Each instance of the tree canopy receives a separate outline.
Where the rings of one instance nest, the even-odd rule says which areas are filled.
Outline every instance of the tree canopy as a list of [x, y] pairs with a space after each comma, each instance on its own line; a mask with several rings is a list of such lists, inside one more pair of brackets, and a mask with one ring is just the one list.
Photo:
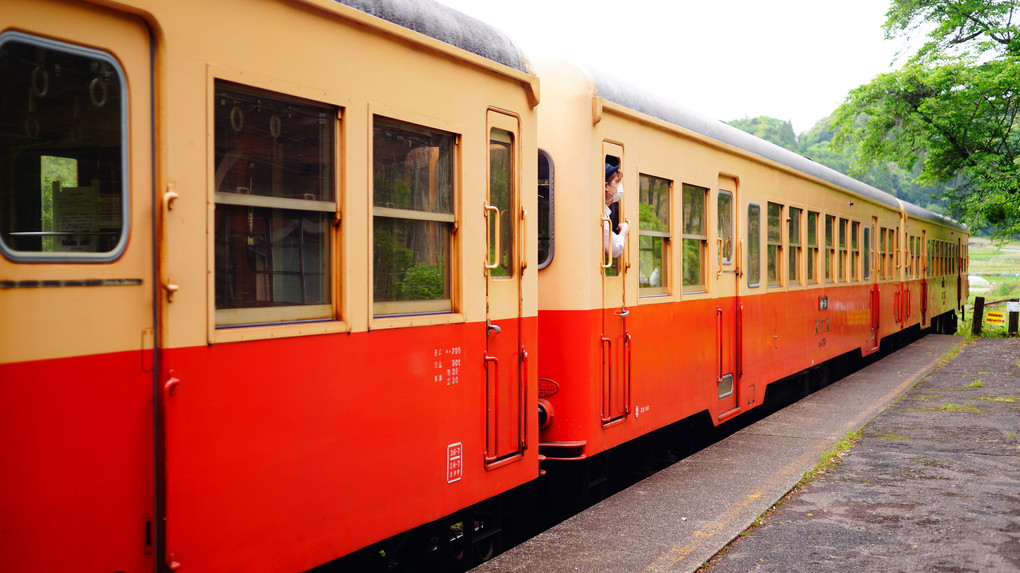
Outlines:
[[1020, 232], [1020, 126], [1017, 115], [1020, 110], [1020, 37], [1015, 19], [1020, 19], [1020, 0], [893, 0], [885, 26], [887, 37], [924, 35], [924, 42], [900, 69], [881, 75], [850, 93], [834, 115], [835, 147], [857, 158], [851, 172], [858, 175], [874, 164], [892, 162], [907, 170], [919, 167], [916, 183], [941, 186], [941, 193], [952, 215], [976, 229], [987, 228], [993, 235], [1010, 236]]

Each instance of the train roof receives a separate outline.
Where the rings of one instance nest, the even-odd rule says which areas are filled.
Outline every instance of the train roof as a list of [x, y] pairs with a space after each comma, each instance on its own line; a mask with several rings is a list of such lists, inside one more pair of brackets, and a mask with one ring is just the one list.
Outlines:
[[506, 34], [494, 27], [432, 0], [333, 0], [339, 3], [414, 31], [528, 74], [526, 60], [521, 50]]
[[705, 117], [678, 104], [645, 91], [597, 70], [586, 68], [595, 86], [597, 95], [605, 100], [675, 125], [822, 180], [860, 196], [899, 210], [901, 203], [909, 216], [956, 228], [964, 232], [969, 232], [966, 226], [949, 218], [898, 199], [891, 194], [866, 184], [779, 146], [754, 136], [723, 122]]

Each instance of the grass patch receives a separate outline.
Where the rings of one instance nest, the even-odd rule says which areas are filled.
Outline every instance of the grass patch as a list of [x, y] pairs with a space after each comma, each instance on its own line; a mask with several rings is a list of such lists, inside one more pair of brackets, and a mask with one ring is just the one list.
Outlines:
[[992, 397], [978, 397], [975, 399], [993, 402], [1008, 403], [1015, 403], [1017, 400], [1015, 396], [1011, 395], [1010, 396]]
[[912, 409], [908, 411], [925, 412], [945, 411], [950, 412], [960, 412], [981, 413], [981, 410], [973, 406], [960, 405], [949, 403], [947, 403], [941, 407]]
[[969, 388], [982, 388], [984, 383], [980, 380], [975, 380], [975, 381], [971, 383], [966, 387]]
[[903, 441], [911, 439], [910, 438], [894, 434], [876, 434], [874, 437], [881, 439], [895, 440], [899, 440]]

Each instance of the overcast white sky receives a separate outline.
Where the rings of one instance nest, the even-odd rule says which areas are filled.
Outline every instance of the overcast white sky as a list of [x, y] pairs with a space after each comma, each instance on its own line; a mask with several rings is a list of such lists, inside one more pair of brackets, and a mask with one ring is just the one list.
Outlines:
[[702, 114], [725, 121], [763, 115], [791, 121], [798, 136], [834, 110], [850, 90], [889, 70], [897, 51], [905, 47], [901, 40], [884, 40], [882, 26], [891, 0], [627, 0], [438, 0], [445, 4], [506, 31], [530, 56], [559, 56], [589, 65], [662, 95]]

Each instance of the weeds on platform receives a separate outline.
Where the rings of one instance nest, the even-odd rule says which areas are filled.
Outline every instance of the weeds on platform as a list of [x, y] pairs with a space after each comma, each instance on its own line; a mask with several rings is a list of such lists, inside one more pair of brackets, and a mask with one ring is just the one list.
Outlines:
[[983, 386], [983, 382], [979, 379], [980, 380], [976, 380], [968, 385], [967, 388], [982, 388]]

